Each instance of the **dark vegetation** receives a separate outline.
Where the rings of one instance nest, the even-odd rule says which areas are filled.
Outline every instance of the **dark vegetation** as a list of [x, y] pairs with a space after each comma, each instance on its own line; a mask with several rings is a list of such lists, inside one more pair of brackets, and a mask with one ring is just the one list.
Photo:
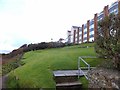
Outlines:
[[10, 71], [15, 69], [19, 67], [20, 66], [24, 65], [25, 63], [20, 60], [21, 59], [23, 55], [21, 54], [18, 55], [11, 58], [9, 58], [6, 60], [5, 61], [3, 65], [2, 66], [2, 76], [3, 76], [10, 72]]
[[105, 64], [105, 66], [107, 65], [107, 67], [113, 67], [113, 69], [115, 69], [120, 70], [120, 16], [118, 15], [110, 14], [112, 15], [110, 15], [106, 17], [98, 23], [98, 29], [96, 43], [95, 49], [96, 51], [99, 55], [101, 57], [107, 58], [107, 62], [106, 63], [110, 62], [109, 63], [109, 64]]
[[19, 48], [14, 50], [8, 54], [2, 54], [2, 75], [4, 75], [8, 73], [12, 70], [13, 70], [18, 67], [22, 65], [24, 65], [24, 64], [21, 60], [24, 53], [26, 52], [38, 50], [50, 48], [58, 48], [63, 47], [66, 45], [64, 43], [60, 42], [51, 42], [47, 43], [45, 42], [41, 42], [43, 43], [33, 44], [28, 44], [30, 45], [25, 44], [23, 45]]
[[25, 52], [31, 51], [44, 49], [49, 48], [55, 48], [64, 47], [65, 45], [65, 43], [59, 42], [50, 42], [48, 43], [44, 42], [40, 42], [42, 43], [32, 44], [28, 44], [30, 45], [25, 44], [23, 45], [19, 48], [14, 50], [8, 54], [2, 54], [2, 58], [5, 59], [11, 58], [19, 54], [23, 54]]
[[27, 46], [26, 44], [20, 47], [23, 48], [23, 52], [31, 51], [34, 50], [32, 51], [37, 50], [49, 48], [55, 48], [64, 47], [66, 45], [63, 43], [55, 42], [51, 42], [47, 43], [45, 42], [41, 42], [43, 43], [34, 44], [30, 44]]

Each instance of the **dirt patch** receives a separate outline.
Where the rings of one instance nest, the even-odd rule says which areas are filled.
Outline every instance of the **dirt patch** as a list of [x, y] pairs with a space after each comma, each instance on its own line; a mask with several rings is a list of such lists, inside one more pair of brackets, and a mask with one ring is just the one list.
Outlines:
[[88, 75], [89, 79], [89, 88], [101, 88], [102, 89], [107, 88], [111, 88], [111, 89], [115, 88], [116, 90], [120, 90], [120, 72], [119, 72], [116, 70], [101, 68], [95, 68], [97, 69], [92, 69], [94, 70], [89, 71]]

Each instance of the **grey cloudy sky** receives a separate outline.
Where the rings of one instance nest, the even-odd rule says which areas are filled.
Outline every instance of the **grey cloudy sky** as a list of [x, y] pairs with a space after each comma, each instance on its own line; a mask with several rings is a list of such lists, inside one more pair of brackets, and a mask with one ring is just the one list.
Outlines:
[[66, 38], [67, 36], [67, 30], [70, 30], [72, 25], [75, 25], [80, 26], [85, 23], [88, 22], [86, 21], [93, 18], [95, 13], [98, 13], [104, 9], [102, 8], [106, 5], [110, 5], [117, 0], [0, 0], [0, 53], [6, 50], [10, 51], [20, 46], [25, 43], [29, 44], [30, 43], [34, 43], [43, 42], [43, 41], [47, 42], [51, 41], [51, 38], [53, 38], [53, 41], [57, 41], [60, 38]]

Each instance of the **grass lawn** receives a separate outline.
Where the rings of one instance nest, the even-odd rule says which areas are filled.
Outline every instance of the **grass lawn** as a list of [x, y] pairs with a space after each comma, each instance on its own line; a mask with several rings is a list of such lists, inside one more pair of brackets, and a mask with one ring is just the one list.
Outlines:
[[[80, 48], [83, 46], [94, 46], [94, 44], [82, 44], [80, 45], [70, 46], [62, 48], [58, 48], [48, 49], [42, 50], [32, 51], [25, 53], [22, 60], [25, 64], [22, 66], [9, 73], [9, 79], [7, 83], [7, 86], [10, 87], [30, 88], [55, 88], [55, 82], [53, 78], [53, 75], [52, 70], [56, 70], [71, 69], [77, 69], [77, 64], [79, 55], [80, 56], [96, 56], [96, 54], [94, 50], [94, 47], [84, 48]], [[100, 63], [102, 59], [98, 59], [98, 58], [96, 59], [85, 59], [91, 66], [95, 66]], [[17, 77], [17, 81], [16, 79]]]

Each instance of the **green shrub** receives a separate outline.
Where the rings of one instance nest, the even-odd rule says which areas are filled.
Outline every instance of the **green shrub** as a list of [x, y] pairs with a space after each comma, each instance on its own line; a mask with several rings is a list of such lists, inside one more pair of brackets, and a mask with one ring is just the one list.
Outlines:
[[98, 25], [97, 38], [95, 42], [96, 42], [95, 48], [96, 52], [97, 53], [102, 57], [110, 59], [112, 59], [112, 62], [114, 66], [117, 70], [120, 70], [120, 16], [112, 14], [111, 15], [106, 17], [98, 23]]

